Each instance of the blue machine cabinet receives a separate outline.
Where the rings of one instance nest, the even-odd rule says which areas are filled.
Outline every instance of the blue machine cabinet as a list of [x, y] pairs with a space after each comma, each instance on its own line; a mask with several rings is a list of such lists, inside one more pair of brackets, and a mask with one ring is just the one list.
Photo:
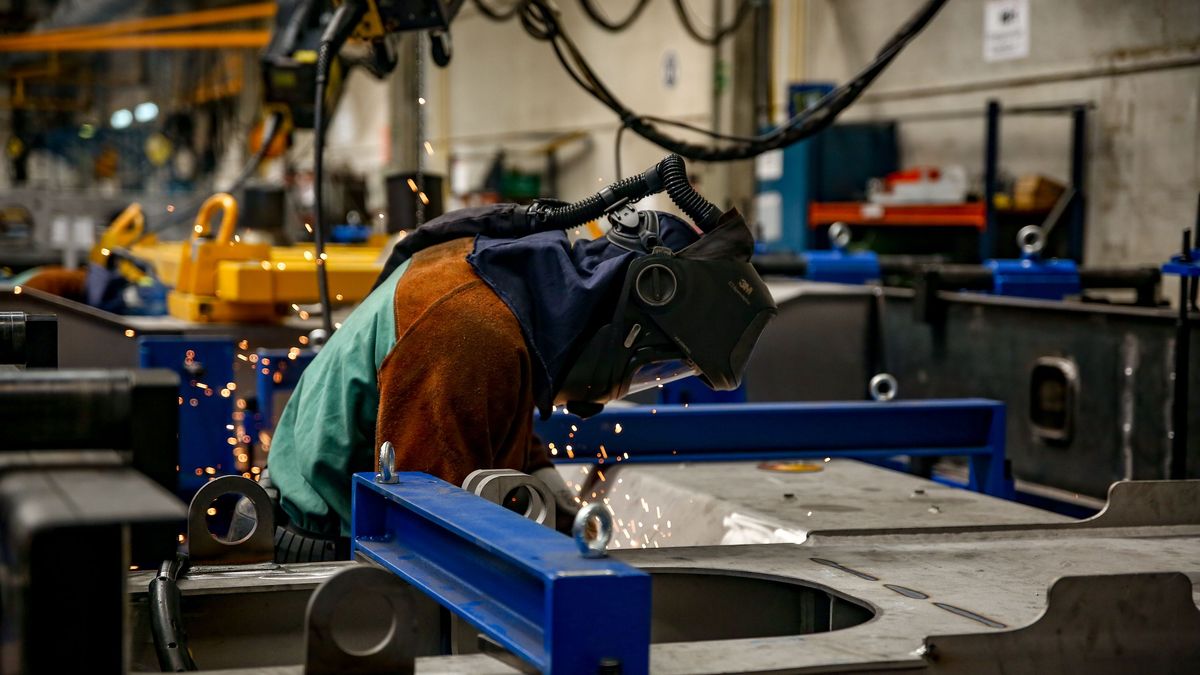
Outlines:
[[352, 503], [352, 551], [387, 569], [468, 622], [496, 642], [543, 673], [598, 673], [602, 665], [615, 665], [623, 675], [640, 675], [648, 672], [650, 629], [650, 578], [647, 573], [609, 558], [583, 558], [570, 538], [427, 474], [403, 471], [395, 484], [377, 484], [372, 473], [361, 473], [354, 476]]
[[289, 392], [295, 388], [303, 372], [315, 357], [317, 352], [309, 349], [296, 352], [280, 349], [260, 349], [256, 352], [259, 357], [256, 366], [256, 398], [260, 429], [273, 429], [275, 417], [275, 398], [277, 394]]
[[743, 461], [793, 459], [854, 458], [884, 463], [897, 456], [966, 456], [970, 471], [968, 483], [962, 487], [1003, 498], [1014, 497], [1014, 486], [1005, 462], [1005, 408], [1002, 402], [980, 399], [875, 402], [787, 403], [725, 405], [719, 404], [612, 407], [586, 420], [559, 411], [536, 424], [536, 432], [549, 444], [555, 463], [614, 464], [624, 462]]
[[139, 366], [143, 368], [165, 368], [176, 372], [180, 379], [179, 402], [179, 487], [181, 494], [191, 495], [214, 475], [233, 473], [234, 459], [229, 442], [235, 400], [226, 387], [234, 378], [234, 339], [223, 337], [169, 336], [165, 337], [143, 337], [139, 339]]

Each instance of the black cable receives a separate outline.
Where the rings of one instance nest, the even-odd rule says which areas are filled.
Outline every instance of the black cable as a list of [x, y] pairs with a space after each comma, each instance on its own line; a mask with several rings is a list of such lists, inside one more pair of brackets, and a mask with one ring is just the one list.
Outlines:
[[335, 56], [365, 13], [365, 4], [359, 0], [348, 0], [338, 7], [322, 35], [316, 63], [314, 125], [314, 217], [313, 230], [318, 292], [322, 316], [322, 324], [328, 340], [333, 335], [332, 308], [329, 293], [325, 249], [325, 226], [323, 214], [323, 160], [326, 125], [325, 99], [331, 59]]
[[622, 123], [617, 130], [614, 145], [615, 179], [622, 180], [622, 163], [621, 159], [622, 149], [622, 137], [627, 127]]
[[[243, 167], [228, 188], [221, 191], [232, 193], [241, 189], [249, 178], [253, 176], [264, 160], [270, 147], [283, 127], [283, 113], [275, 112], [268, 116], [264, 123], [262, 141], [260, 146]], [[194, 218], [199, 209], [207, 199], [208, 195], [193, 200], [181, 208], [176, 208], [170, 216], [154, 227], [147, 226], [141, 235], [136, 238], [134, 244], [150, 234], [160, 232], [189, 219]]]
[[608, 32], [619, 32], [624, 30], [634, 23], [649, 4], [649, 0], [638, 0], [637, 3], [626, 17], [617, 21], [610, 20], [604, 13], [594, 6], [592, 0], [579, 0], [581, 6], [586, 15], [595, 23]]
[[[548, 41], [561, 64], [575, 82], [617, 115], [625, 126], [659, 146], [687, 158], [705, 161], [727, 161], [749, 159], [771, 150], [781, 148], [814, 135], [829, 126], [843, 110], [853, 103], [915, 36], [919, 34], [945, 4], [946, 0], [930, 0], [886, 42], [872, 61], [853, 78], [825, 96], [812, 106], [770, 132], [758, 136], [746, 137], [727, 135], [635, 113], [620, 102], [594, 72], [569, 35], [565, 33], [554, 10], [543, 0], [528, 0], [522, 6], [520, 18], [528, 33], [536, 39]], [[657, 124], [688, 128], [729, 144], [715, 147], [693, 143], [668, 135], [657, 128]]]
[[750, 14], [754, 3], [749, 0], [742, 0], [739, 4], [731, 23], [723, 27], [718, 27], [712, 36], [703, 36], [692, 22], [689, 12], [683, 0], [673, 0], [673, 5], [681, 23], [686, 31], [694, 40], [709, 46], [715, 46], [735, 32]]
[[186, 572], [189, 562], [186, 555], [180, 554], [175, 558], [163, 562], [156, 577], [148, 585], [151, 629], [157, 658], [162, 672], [182, 672], [199, 670], [187, 646], [187, 637], [181, 609], [181, 595], [177, 583], [179, 576]]
[[557, 230], [574, 227], [602, 217], [607, 211], [622, 202], [634, 202], [650, 195], [665, 191], [673, 202], [702, 230], [708, 232], [717, 226], [721, 214], [720, 210], [697, 192], [690, 184], [683, 159], [673, 153], [642, 173], [618, 181], [596, 194], [571, 204], [550, 206], [536, 202], [527, 212], [535, 231]]
[[484, 16], [495, 21], [505, 21], [512, 18], [522, 11], [525, 4], [526, 0], [518, 0], [507, 11], [498, 11], [493, 9], [482, 0], [475, 0], [475, 5]]

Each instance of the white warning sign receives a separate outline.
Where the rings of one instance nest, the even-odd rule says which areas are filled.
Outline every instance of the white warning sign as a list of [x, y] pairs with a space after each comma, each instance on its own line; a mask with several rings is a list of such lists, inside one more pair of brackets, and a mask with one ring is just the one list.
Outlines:
[[1029, 0], [987, 0], [984, 11], [983, 58], [985, 62], [994, 62], [1018, 59], [1028, 56], [1030, 44]]

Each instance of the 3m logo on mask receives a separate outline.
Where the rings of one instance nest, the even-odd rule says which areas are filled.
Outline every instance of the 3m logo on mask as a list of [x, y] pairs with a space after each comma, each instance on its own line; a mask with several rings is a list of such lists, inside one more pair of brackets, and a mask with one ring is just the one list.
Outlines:
[[740, 299], [748, 305], [749, 305], [749, 297], [753, 294], [754, 290], [753, 286], [745, 278], [741, 278], [735, 283], [731, 281], [727, 282], [730, 288], [734, 290]]

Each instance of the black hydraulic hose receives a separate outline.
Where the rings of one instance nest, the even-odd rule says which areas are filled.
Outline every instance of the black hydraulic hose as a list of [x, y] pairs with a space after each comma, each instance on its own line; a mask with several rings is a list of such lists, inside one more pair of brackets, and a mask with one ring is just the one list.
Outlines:
[[665, 190], [673, 202], [706, 233], [715, 227], [721, 215], [720, 210], [693, 189], [688, 179], [683, 159], [673, 153], [643, 173], [620, 180], [596, 194], [574, 203], [562, 206], [531, 209], [530, 214], [538, 230], [564, 229], [577, 226], [599, 218], [608, 210], [621, 201], [633, 202]]
[[325, 250], [325, 226], [323, 214], [323, 158], [326, 127], [325, 100], [331, 59], [336, 55], [364, 14], [366, 7], [361, 1], [349, 0], [339, 6], [322, 36], [317, 58], [315, 80], [314, 139], [314, 219], [313, 230], [318, 292], [324, 330], [328, 339], [333, 333], [332, 309], [329, 292]]
[[181, 554], [174, 559], [163, 562], [156, 577], [149, 583], [150, 622], [157, 658], [162, 672], [182, 672], [199, 670], [187, 646], [187, 637], [181, 610], [181, 596], [177, 583], [178, 577], [186, 571], [188, 564], [187, 556]]

